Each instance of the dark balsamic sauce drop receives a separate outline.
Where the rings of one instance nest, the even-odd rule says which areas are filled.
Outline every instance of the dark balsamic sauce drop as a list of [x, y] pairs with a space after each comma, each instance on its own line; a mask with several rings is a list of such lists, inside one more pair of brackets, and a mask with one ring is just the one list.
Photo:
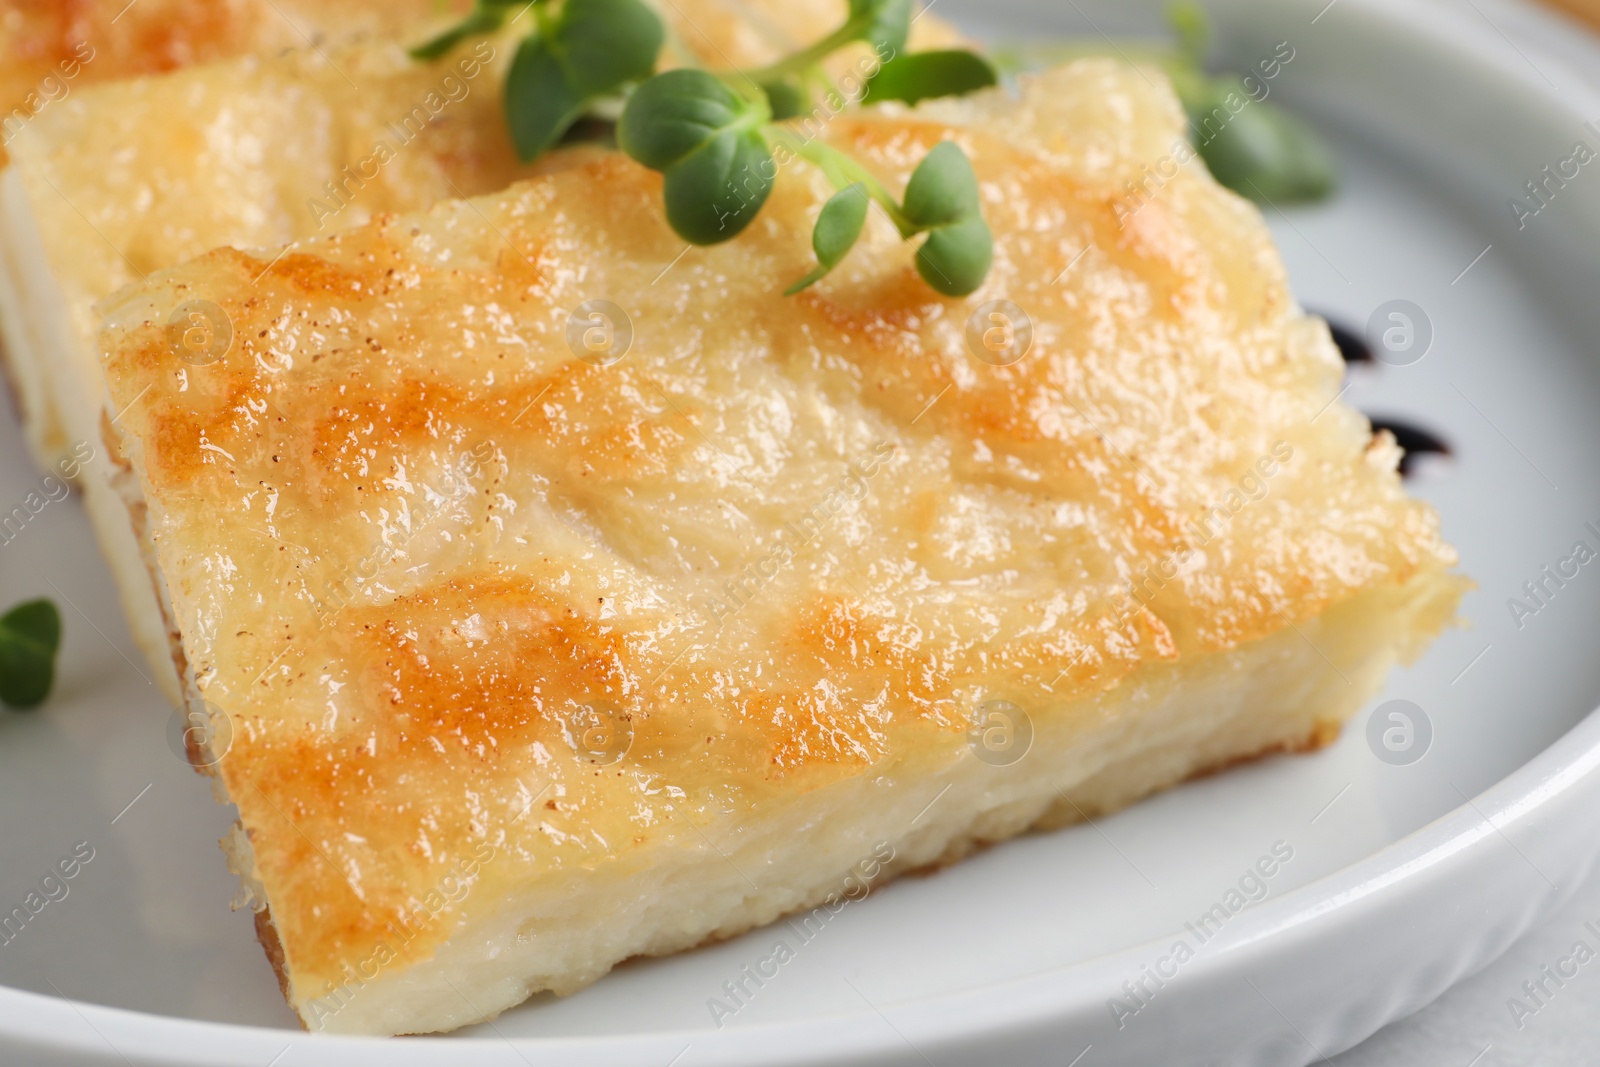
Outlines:
[[1388, 429], [1404, 452], [1399, 469], [1403, 478], [1413, 474], [1414, 459], [1427, 454], [1450, 456], [1454, 453], [1447, 441], [1432, 432], [1402, 421], [1369, 416], [1374, 433]]
[[1328, 319], [1331, 334], [1346, 364], [1370, 364], [1374, 362], [1374, 357], [1368, 345], [1359, 333], [1350, 330]]
[[[1430, 454], [1449, 456], [1454, 453], [1449, 443], [1437, 434], [1400, 420], [1373, 417], [1369, 416], [1374, 433], [1388, 429], [1404, 452], [1399, 469], [1402, 477], [1410, 477], [1415, 471], [1415, 462], [1419, 457]], [[1328, 323], [1332, 337], [1346, 365], [1366, 364], [1371, 365], [1376, 362], [1371, 349], [1360, 333], [1343, 326], [1327, 316], [1323, 316]]]

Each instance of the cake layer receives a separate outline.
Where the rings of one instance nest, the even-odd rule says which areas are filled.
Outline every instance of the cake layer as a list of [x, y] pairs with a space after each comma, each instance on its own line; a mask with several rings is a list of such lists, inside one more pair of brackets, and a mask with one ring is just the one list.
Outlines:
[[[834, 275], [796, 298], [779, 294], [812, 265], [806, 233], [830, 190], [808, 169], [786, 168], [762, 216], [737, 241], [689, 249], [663, 223], [659, 176], [602, 152], [496, 194], [262, 252], [215, 251], [107, 301], [106, 374], [190, 667], [190, 704], [228, 725], [213, 770], [242, 817], [234, 860], [256, 893], [290, 1002], [308, 1024], [375, 1033], [446, 1028], [490, 1015], [540, 989], [571, 991], [632, 953], [672, 951], [817, 901], [882, 840], [922, 863], [1055, 817], [1054, 788], [1084, 808], [1112, 808], [1212, 764], [1327, 738], [1371, 693], [1394, 658], [1416, 652], [1450, 619], [1462, 587], [1431, 510], [1403, 495], [1393, 441], [1337, 401], [1341, 364], [1324, 324], [1298, 311], [1260, 215], [1190, 162], [1130, 213], [1126, 189], [1182, 143], [1184, 116], [1159, 75], [1086, 60], [1003, 93], [836, 116], [821, 131], [897, 189], [933, 144], [953, 138], [974, 160], [997, 249], [988, 282], [968, 300], [941, 299], [917, 278], [909, 249], [882, 218]], [[182, 359], [179, 324], [198, 312], [233, 341], [216, 359]], [[374, 973], [333, 1023], [317, 1005], [351, 978]], [[928, 829], [896, 825], [950, 784]], [[1035, 740], [1008, 768], [989, 743], [1022, 736]]]

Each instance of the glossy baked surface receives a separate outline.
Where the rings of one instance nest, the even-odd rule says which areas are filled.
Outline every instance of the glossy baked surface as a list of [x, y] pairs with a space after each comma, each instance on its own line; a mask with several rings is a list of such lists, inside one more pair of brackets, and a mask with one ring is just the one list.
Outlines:
[[40, 113], [85, 85], [163, 72], [238, 56], [335, 42], [360, 34], [387, 36], [426, 29], [472, 6], [465, 0], [135, 0], [0, 0], [0, 103], [14, 122], [25, 113]]
[[[200, 690], [232, 723], [232, 747], [217, 769], [242, 815], [296, 982], [332, 979], [488, 843], [500, 858], [480, 871], [462, 915], [489, 909], [513, 886], [626, 864], [681, 814], [758, 812], [790, 795], [890, 764], [905, 775], [961, 757], [971, 708], [984, 700], [1025, 698], [1046, 717], [1156, 661], [1202, 656], [1279, 632], [1359, 593], [1450, 565], [1431, 510], [1403, 496], [1391, 444], [1371, 445], [1364, 418], [1335, 402], [1341, 367], [1323, 325], [1299, 314], [1259, 214], [1189, 166], [1121, 225], [1117, 203], [1142, 162], [1172, 151], [1183, 124], [1171, 95], [1136, 71], [1088, 61], [1033, 82], [1023, 94], [833, 119], [825, 136], [865, 157], [894, 186], [938, 139], [955, 137], [975, 160], [998, 245], [987, 286], [966, 302], [939, 299], [916, 278], [907, 250], [881, 225], [829, 281], [790, 301], [776, 293], [808, 269], [807, 222], [827, 194], [806, 171], [786, 173], [763, 217], [734, 243], [689, 251], [661, 222], [658, 178], [617, 156], [592, 155], [498, 195], [259, 255], [220, 250], [109, 303], [110, 398], [138, 452], [163, 568]], [[976, 359], [966, 326], [980, 304], [1004, 297], [1032, 317], [1033, 349], [1009, 367]], [[200, 298], [223, 308], [235, 337], [227, 358], [201, 367], [177, 359], [165, 322], [175, 308]], [[634, 336], [619, 362], [579, 360], [568, 333], [575, 308], [594, 299], [621, 305]], [[449, 929], [438, 923], [411, 944], [419, 954]], [[1191, 521], [1225, 511], [1201, 538]]]

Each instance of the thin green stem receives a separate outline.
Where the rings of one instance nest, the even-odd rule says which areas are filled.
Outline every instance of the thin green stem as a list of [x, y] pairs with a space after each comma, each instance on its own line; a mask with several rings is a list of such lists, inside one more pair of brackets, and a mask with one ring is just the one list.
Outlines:
[[435, 60], [442, 57], [468, 38], [496, 32], [502, 24], [502, 15], [480, 7], [460, 23], [429, 41], [411, 50], [412, 57], [421, 60]]
[[841, 191], [859, 182], [885, 212], [904, 238], [908, 239], [922, 231], [906, 217], [897, 200], [876, 176], [855, 159], [815, 138], [806, 138], [782, 126], [770, 125], [765, 130], [770, 142], [782, 145], [818, 168], [835, 188]]
[[767, 66], [743, 73], [759, 83], [777, 80], [801, 73], [825, 59], [834, 52], [858, 40], [865, 27], [856, 21], [850, 21], [831, 34], [805, 49]]
[[830, 94], [846, 104], [858, 102], [848, 99], [842, 94], [825, 68], [818, 64], [809, 68], [801, 74], [801, 83], [815, 90], [820, 90], [825, 99]]

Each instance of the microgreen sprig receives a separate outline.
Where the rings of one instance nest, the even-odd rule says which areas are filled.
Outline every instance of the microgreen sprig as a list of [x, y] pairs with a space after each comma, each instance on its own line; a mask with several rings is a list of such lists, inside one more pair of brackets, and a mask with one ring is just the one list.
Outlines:
[[[751, 225], [770, 195], [778, 168], [773, 152], [777, 146], [819, 168], [837, 191], [820, 212], [811, 237], [819, 265], [787, 291], [794, 294], [822, 279], [842, 261], [864, 232], [868, 207], [875, 201], [906, 240], [922, 238], [915, 263], [929, 285], [945, 295], [965, 296], [981, 286], [992, 261], [992, 234], [982, 217], [977, 177], [963, 151], [951, 141], [937, 145], [915, 169], [902, 204], [856, 159], [782, 123], [811, 110], [814, 90], [833, 91], [822, 64], [838, 50], [864, 42], [880, 60], [861, 94], [864, 100], [914, 102], [931, 97], [960, 94], [995, 84], [995, 70], [981, 57], [959, 50], [903, 54], [910, 31], [913, 0], [850, 0], [845, 22], [816, 43], [756, 70], [715, 72], [689, 67], [655, 73], [666, 34], [661, 20], [639, 0], [534, 0], [534, 29], [518, 48], [505, 84], [506, 113], [517, 151], [527, 161], [551, 149], [587, 114], [617, 114], [616, 145], [634, 160], [662, 174], [665, 214], [674, 231], [694, 245], [713, 245], [732, 239]], [[463, 23], [412, 52], [420, 58], [437, 58], [471, 35], [499, 31], [514, 2], [482, 0]]]
[[[942, 52], [933, 61], [898, 54], [909, 32], [910, 0], [852, 0], [846, 23], [817, 44], [759, 70], [722, 76], [694, 70], [668, 71], [641, 84], [630, 97], [618, 126], [618, 146], [633, 159], [662, 173], [668, 221], [684, 239], [703, 246], [729, 240], [749, 226], [767, 200], [777, 169], [772, 152], [776, 145], [816, 166], [837, 190], [820, 212], [811, 237], [818, 266], [786, 291], [794, 295], [831, 273], [863, 235], [869, 204], [875, 200], [905, 240], [926, 235], [915, 260], [920, 274], [934, 290], [950, 296], [968, 295], [982, 284], [992, 261], [992, 234], [982, 217], [978, 183], [967, 156], [952, 142], [942, 142], [917, 166], [902, 204], [861, 163], [835, 148], [775, 122], [775, 116], [789, 111], [806, 78], [835, 50], [863, 41], [892, 60], [877, 69], [879, 77], [896, 63], [911, 60], [879, 95], [883, 99], [917, 99], [993, 84], [993, 69], [974, 55], [962, 64]], [[958, 62], [966, 73], [941, 87], [935, 76]]]
[[966, 50], [938, 50], [898, 55], [883, 64], [867, 82], [863, 103], [875, 103], [887, 100], [897, 100], [912, 104], [928, 98], [962, 94], [997, 85], [997, 74], [994, 67], [984, 58]]
[[44, 702], [54, 685], [56, 655], [60, 645], [62, 629], [59, 611], [49, 600], [36, 600], [19, 605], [0, 618], [0, 703], [19, 709], [30, 709]]

